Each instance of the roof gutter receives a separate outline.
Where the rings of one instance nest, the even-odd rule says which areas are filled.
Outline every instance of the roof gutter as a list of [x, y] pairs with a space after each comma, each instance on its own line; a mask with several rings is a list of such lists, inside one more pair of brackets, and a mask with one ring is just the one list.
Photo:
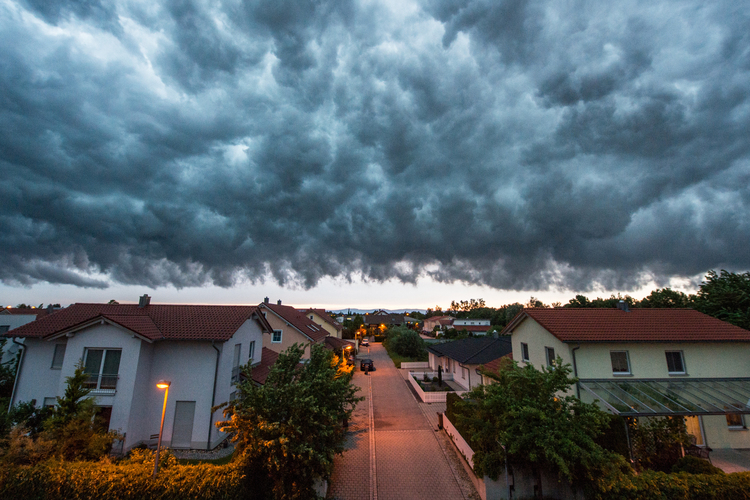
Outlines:
[[211, 405], [211, 411], [209, 417], [208, 435], [206, 449], [206, 450], [210, 452], [211, 446], [210, 438], [213, 425], [213, 409], [215, 405], [215, 399], [217, 383], [219, 364], [220, 356], [221, 352], [215, 345], [215, 341], [212, 340], [211, 345], [216, 351], [216, 358], [214, 379], [213, 386]]
[[8, 410], [9, 412], [11, 407], [12, 408], [16, 392], [18, 381], [20, 374], [24, 358], [26, 347], [23, 343], [15, 341], [17, 337], [14, 337], [11, 339], [14, 344], [18, 345], [21, 351], [19, 355], [13, 387], [9, 405]]
[[576, 355], [575, 351], [577, 351], [581, 347], [579, 343], [578, 345], [571, 350], [573, 364], [574, 376], [576, 379], [576, 396], [579, 400], [580, 398], [580, 386], [578, 380], [577, 366], [576, 359]]

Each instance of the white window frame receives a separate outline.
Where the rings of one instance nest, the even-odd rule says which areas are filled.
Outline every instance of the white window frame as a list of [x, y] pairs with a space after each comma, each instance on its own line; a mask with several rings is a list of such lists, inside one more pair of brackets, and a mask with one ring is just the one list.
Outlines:
[[[730, 430], [741, 430], [746, 429], [745, 421], [743, 414], [731, 413], [726, 414], [727, 428]], [[739, 418], [739, 425], [733, 424], [730, 421], [730, 417]]]
[[233, 358], [233, 363], [231, 381], [233, 383], [239, 381], [239, 377], [241, 362], [241, 343], [237, 343], [234, 347]]
[[254, 361], [255, 341], [250, 341], [249, 346], [249, 350], [248, 354], [250, 362], [254, 362]]
[[[65, 353], [67, 345], [63, 343], [61, 344], [55, 344], [55, 348], [53, 354], [53, 359], [50, 368], [54, 370], [60, 370], [63, 365]], [[57, 360], [60, 364], [55, 364]], [[59, 353], [59, 359], [57, 358]]]
[[[271, 342], [274, 343], [281, 343], [283, 338], [283, 330], [278, 329], [280, 330], [274, 330], [273, 329]], [[277, 333], [278, 335], [278, 340], [275, 340], [276, 336]]]
[[545, 359], [547, 366], [548, 367], [553, 368], [554, 366], [554, 362], [556, 358], [555, 349], [552, 347], [545, 346]]
[[[667, 361], [668, 375], [683, 375], [687, 374], [686, 365], [683, 350], [669, 350], [665, 352], [665, 356]], [[682, 371], [669, 371], [669, 358], [668, 354], [676, 353], [679, 354], [682, 366]]]
[[[122, 348], [85, 347], [84, 350], [83, 362], [85, 367], [88, 356], [90, 351], [102, 351], [102, 356], [97, 374], [91, 373], [86, 375], [96, 376], [97, 378], [95, 387], [89, 387], [93, 393], [106, 393], [115, 392], [119, 378], [119, 365], [122, 361]], [[120, 360], [118, 364], [118, 373], [114, 374], [103, 374], [103, 367], [106, 361], [108, 352], [120, 351]], [[102, 388], [102, 380], [104, 375], [115, 376], [114, 387], [108, 387]]]
[[[610, 353], [610, 359], [612, 368], [612, 372], [614, 376], [619, 376], [632, 375], [632, 371], [630, 362], [629, 357], [629, 350], [611, 350]], [[624, 352], [625, 356], [625, 359], [627, 367], [626, 371], [615, 371], [614, 361], [612, 358], [612, 354], [619, 354]]]
[[529, 362], [530, 360], [529, 350], [528, 343], [521, 342], [521, 357], [523, 362]]

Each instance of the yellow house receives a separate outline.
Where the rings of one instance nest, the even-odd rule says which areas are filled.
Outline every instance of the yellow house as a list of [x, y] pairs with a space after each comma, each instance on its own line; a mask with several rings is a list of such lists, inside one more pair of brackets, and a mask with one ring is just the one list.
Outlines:
[[311, 309], [302, 310], [300, 311], [312, 321], [320, 326], [327, 331], [329, 336], [341, 339], [342, 335], [343, 326], [327, 314], [324, 309], [319, 309], [309, 308]]
[[308, 318], [305, 314], [292, 307], [281, 305], [281, 300], [276, 304], [271, 304], [267, 302], [261, 303], [259, 308], [273, 329], [271, 333], [263, 336], [263, 347], [279, 353], [296, 343], [306, 345], [303, 358], [309, 359], [311, 343], [323, 343], [329, 332]]
[[583, 401], [596, 401], [612, 413], [626, 417], [683, 416], [697, 445], [715, 448], [750, 448], [750, 437], [745, 416], [750, 413], [750, 332], [696, 311], [687, 309], [630, 309], [621, 301], [619, 308], [607, 309], [568, 308], [538, 309], [523, 309], [506, 327], [502, 333], [511, 335], [513, 359], [521, 364], [530, 363], [537, 367], [551, 366], [557, 356], [573, 367], [574, 375], [580, 379], [575, 390]]

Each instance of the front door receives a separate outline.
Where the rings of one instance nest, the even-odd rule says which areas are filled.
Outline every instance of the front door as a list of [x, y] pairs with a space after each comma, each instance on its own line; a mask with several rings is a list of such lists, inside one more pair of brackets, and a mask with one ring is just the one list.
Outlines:
[[698, 446], [704, 446], [705, 442], [703, 435], [702, 422], [700, 416], [686, 416], [685, 419], [686, 429], [688, 433], [694, 440], [694, 444]]
[[171, 443], [171, 448], [191, 448], [195, 408], [195, 401], [177, 401], [176, 404], [172, 438]]

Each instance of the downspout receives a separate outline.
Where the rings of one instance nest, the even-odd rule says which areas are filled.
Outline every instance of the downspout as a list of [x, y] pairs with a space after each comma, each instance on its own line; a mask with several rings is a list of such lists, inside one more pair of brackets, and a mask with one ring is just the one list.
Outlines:
[[218, 373], [220, 356], [221, 352], [215, 345], [215, 341], [212, 340], [211, 345], [217, 352], [216, 359], [214, 379], [213, 385], [212, 398], [211, 406], [212, 410], [210, 413], [209, 419], [208, 434], [206, 450], [210, 451], [211, 447], [210, 438], [213, 425], [213, 409], [215, 405], [215, 396], [217, 384]]
[[[580, 344], [579, 344], [571, 350], [573, 364], [574, 376], [577, 379], [578, 378], [576, 358], [575, 351], [579, 349], [580, 349]], [[578, 381], [576, 380], [576, 396], [579, 400], [580, 398], [580, 386]]]
[[13, 405], [16, 392], [18, 381], [21, 370], [26, 348], [24, 344], [16, 341], [16, 337], [12, 337], [12, 342], [18, 346], [21, 351], [19, 355], [18, 362], [16, 367], [16, 371], [13, 389], [9, 405], [8, 412]]

